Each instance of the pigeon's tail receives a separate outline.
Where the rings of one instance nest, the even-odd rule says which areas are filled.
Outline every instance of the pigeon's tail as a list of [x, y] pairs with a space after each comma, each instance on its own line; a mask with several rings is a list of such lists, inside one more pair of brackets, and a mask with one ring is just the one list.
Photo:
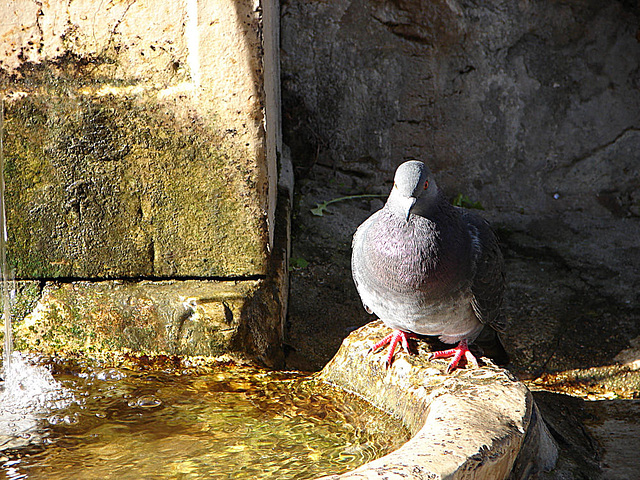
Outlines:
[[507, 365], [509, 362], [509, 356], [504, 347], [500, 339], [498, 332], [491, 327], [485, 326], [479, 336], [473, 343], [482, 350], [482, 355], [491, 358], [497, 365]]

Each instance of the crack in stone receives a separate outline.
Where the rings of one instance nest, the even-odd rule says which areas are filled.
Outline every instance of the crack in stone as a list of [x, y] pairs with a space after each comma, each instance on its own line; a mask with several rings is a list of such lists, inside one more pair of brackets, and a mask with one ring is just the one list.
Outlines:
[[630, 132], [640, 132], [640, 128], [631, 126], [624, 129], [612, 140], [604, 144], [598, 146], [592, 149], [588, 152], [573, 159], [566, 165], [561, 167], [560, 169], [568, 169], [573, 167], [578, 164], [607, 149], [612, 146], [619, 141], [626, 135]]
[[38, 10], [36, 13], [36, 19], [35, 24], [39, 34], [40, 38], [39, 46], [37, 50], [38, 54], [42, 54], [44, 47], [44, 30], [40, 22], [41, 17], [44, 17], [43, 7], [41, 1], [34, 2], [39, 6]]
[[[107, 50], [112, 44], [118, 28], [123, 21], [129, 10], [138, 0], [131, 0], [127, 5], [119, 19], [117, 19], [113, 27], [110, 32], [109, 37], [103, 52]], [[98, 8], [99, 9], [102, 5], [102, 1]]]

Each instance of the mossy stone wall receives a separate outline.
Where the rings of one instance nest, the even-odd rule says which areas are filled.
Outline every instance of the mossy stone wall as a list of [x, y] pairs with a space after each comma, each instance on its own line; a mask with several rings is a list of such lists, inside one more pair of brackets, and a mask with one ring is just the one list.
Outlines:
[[53, 0], [41, 3], [19, 0], [0, 6], [0, 95], [3, 106], [3, 148], [8, 234], [8, 262], [19, 285], [14, 312], [14, 336], [17, 347], [28, 350], [101, 352], [107, 350], [216, 356], [235, 352], [264, 364], [275, 365], [281, 360], [281, 341], [286, 293], [286, 235], [275, 245], [276, 166], [280, 137], [277, 55], [278, 8], [274, 0], [241, 0], [166, 2], [93, 2], [89, 0]]
[[108, 79], [87, 80], [87, 66], [78, 67], [79, 58], [66, 58], [43, 66], [30, 66], [22, 79], [13, 80], [5, 110], [5, 151], [10, 264], [14, 265], [18, 278], [80, 278], [245, 276], [264, 273], [266, 224], [260, 206], [258, 179], [247, 163], [248, 152], [226, 142], [214, 115], [189, 110], [189, 99], [158, 100], [155, 90], [136, 92], [126, 86], [113, 87]]
[[36, 9], [27, 1], [3, 8], [5, 56], [0, 63], [0, 80], [5, 113], [4, 151], [9, 235], [9, 261], [21, 279], [156, 277], [239, 277], [265, 274], [269, 228], [269, 175], [265, 149], [264, 102], [265, 92], [262, 84], [261, 11], [251, 2], [217, 2], [213, 8], [204, 2], [190, 2], [170, 12], [165, 6], [139, 3], [105, 5], [76, 0], [69, 2], [53, 2]]

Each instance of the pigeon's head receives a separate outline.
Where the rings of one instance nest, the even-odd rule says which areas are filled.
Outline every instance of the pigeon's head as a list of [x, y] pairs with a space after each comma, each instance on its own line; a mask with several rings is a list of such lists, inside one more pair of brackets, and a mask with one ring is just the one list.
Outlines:
[[389, 206], [408, 219], [414, 205], [418, 202], [422, 204], [428, 203], [437, 197], [437, 187], [429, 169], [423, 162], [412, 160], [403, 163], [397, 168], [394, 179], [394, 185], [388, 200]]

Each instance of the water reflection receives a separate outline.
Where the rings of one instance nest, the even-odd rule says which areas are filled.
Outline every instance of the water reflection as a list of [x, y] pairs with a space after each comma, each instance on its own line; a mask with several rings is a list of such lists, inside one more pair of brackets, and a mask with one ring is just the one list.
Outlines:
[[57, 404], [48, 413], [36, 412], [31, 417], [37, 420], [37, 438], [32, 425], [29, 447], [4, 449], [3, 469], [8, 478], [194, 478], [233, 479], [253, 478], [304, 479], [348, 470], [399, 447], [408, 437], [401, 424], [357, 398], [334, 390], [309, 377], [293, 372], [272, 372], [246, 367], [219, 367], [200, 374], [186, 374], [178, 368], [142, 372], [120, 368], [102, 368], [98, 366], [57, 364], [56, 380], [67, 393], [67, 405]]

